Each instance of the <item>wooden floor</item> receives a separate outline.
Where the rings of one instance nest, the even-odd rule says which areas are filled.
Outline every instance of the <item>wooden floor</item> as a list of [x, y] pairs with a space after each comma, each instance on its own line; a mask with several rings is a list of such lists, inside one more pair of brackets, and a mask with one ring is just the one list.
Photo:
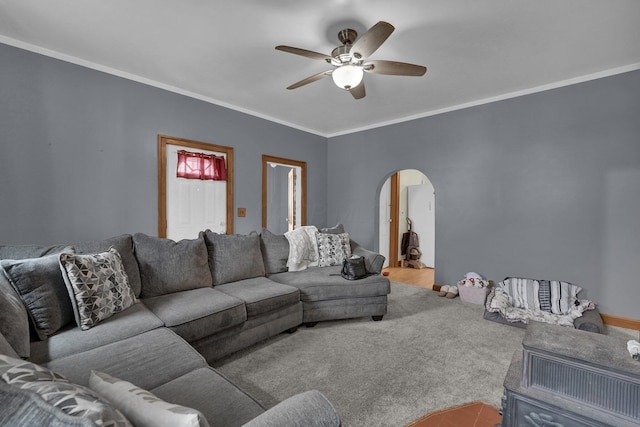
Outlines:
[[497, 408], [491, 406], [480, 402], [473, 402], [462, 405], [445, 409], [428, 414], [421, 418], [407, 425], [406, 427], [493, 427], [500, 424], [502, 419]]
[[388, 278], [392, 281], [407, 284], [423, 287], [431, 289], [434, 284], [434, 269], [430, 268], [425, 268], [419, 269], [407, 267], [403, 268], [399, 267], [390, 267], [383, 269], [383, 272], [389, 272]]

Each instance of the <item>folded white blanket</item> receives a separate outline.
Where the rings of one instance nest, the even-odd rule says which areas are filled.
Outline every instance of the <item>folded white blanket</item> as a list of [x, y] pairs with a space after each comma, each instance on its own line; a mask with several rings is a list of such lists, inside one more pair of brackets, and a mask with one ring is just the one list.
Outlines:
[[316, 236], [318, 229], [314, 226], [303, 226], [284, 234], [289, 243], [289, 255], [287, 265], [289, 271], [300, 271], [313, 266], [317, 266], [319, 257], [318, 252], [318, 248]]

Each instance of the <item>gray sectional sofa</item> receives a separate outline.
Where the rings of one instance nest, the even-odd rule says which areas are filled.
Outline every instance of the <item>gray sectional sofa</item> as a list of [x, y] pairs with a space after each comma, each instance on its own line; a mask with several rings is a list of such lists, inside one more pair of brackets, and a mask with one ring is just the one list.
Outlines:
[[[319, 321], [369, 316], [379, 321], [386, 312], [389, 279], [378, 274], [356, 281], [348, 281], [339, 276], [340, 266], [311, 267], [303, 271], [286, 272], [288, 245], [284, 236], [275, 236], [267, 230], [247, 235], [220, 235], [207, 230], [194, 239], [177, 242], [140, 234], [124, 235], [100, 241], [51, 246], [0, 246], [0, 425], [128, 425], [124, 420], [105, 422], [114, 413], [135, 420], [133, 424], [160, 425], [153, 417], [168, 413], [190, 419], [183, 425], [240, 426], [339, 426], [339, 417], [330, 402], [318, 391], [311, 391], [291, 397], [268, 410], [208, 364], [238, 350], [286, 331], [293, 332], [304, 322], [311, 326]], [[43, 401], [43, 394], [33, 392], [40, 387], [62, 387], [80, 407], [104, 408], [96, 411], [79, 409], [74, 417]], [[351, 242], [351, 253], [365, 256], [369, 272], [380, 273], [384, 258]], [[95, 390], [126, 397], [127, 408], [113, 407], [113, 400]], [[344, 230], [340, 226], [319, 231], [326, 234], [341, 234]], [[86, 405], [86, 399], [99, 401]]]

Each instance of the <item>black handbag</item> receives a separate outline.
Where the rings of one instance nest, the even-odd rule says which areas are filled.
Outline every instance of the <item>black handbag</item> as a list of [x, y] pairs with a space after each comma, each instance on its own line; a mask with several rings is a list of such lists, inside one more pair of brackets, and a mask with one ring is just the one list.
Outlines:
[[342, 277], [348, 280], [354, 280], [361, 279], [368, 276], [365, 264], [365, 258], [362, 256], [358, 257], [354, 257], [348, 258], [344, 260], [341, 272]]

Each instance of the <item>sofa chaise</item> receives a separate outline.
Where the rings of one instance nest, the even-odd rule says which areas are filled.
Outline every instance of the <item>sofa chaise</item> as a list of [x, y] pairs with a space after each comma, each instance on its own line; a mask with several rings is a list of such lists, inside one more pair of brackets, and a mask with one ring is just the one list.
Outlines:
[[[134, 420], [135, 424], [157, 425], [154, 414], [179, 414], [190, 421], [183, 425], [248, 426], [339, 426], [339, 416], [329, 401], [318, 391], [312, 390], [289, 398], [268, 410], [208, 364], [281, 332], [293, 332], [303, 323], [368, 316], [380, 320], [385, 313], [389, 282], [386, 277], [375, 274], [359, 281], [348, 281], [339, 277], [339, 266], [311, 267], [302, 271], [287, 271], [288, 249], [286, 237], [265, 231], [243, 235], [222, 235], [206, 230], [193, 240], [174, 241], [140, 234], [118, 236], [100, 241], [50, 246], [0, 246], [0, 424], [101, 425], [127, 425], [125, 420], [107, 422], [99, 417], [115, 413]], [[76, 418], [46, 403], [35, 390], [40, 388], [60, 387], [76, 401], [107, 409], [94, 411], [78, 409]], [[349, 252], [365, 256], [370, 272], [379, 273], [384, 258], [348, 240]], [[329, 241], [345, 240], [342, 226], [317, 231]]]

